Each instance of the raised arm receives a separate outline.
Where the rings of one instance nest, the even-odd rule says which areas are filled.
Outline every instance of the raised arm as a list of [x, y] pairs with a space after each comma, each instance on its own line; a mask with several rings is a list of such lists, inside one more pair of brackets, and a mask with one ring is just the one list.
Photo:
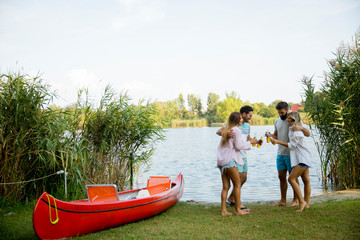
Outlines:
[[[228, 138], [232, 138], [235, 137], [235, 134], [233, 130], [231, 128], [230, 130], [227, 134]], [[222, 133], [224, 129], [224, 127], [220, 128], [216, 133], [217, 135], [221, 136]]]
[[220, 128], [216, 133], [217, 135], [221, 136], [222, 132], [224, 129], [224, 127]]
[[306, 128], [302, 127], [304, 126], [295, 125], [293, 126], [292, 126], [291, 130], [294, 131], [302, 131], [305, 136], [308, 137], [310, 136], [310, 131]]

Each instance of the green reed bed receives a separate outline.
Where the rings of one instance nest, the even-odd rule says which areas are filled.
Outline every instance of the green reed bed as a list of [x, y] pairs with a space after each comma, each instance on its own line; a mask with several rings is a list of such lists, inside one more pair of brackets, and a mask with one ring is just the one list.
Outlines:
[[277, 117], [271, 118], [265, 118], [259, 115], [254, 114], [251, 120], [250, 119], [250, 123], [252, 126], [259, 125], [272, 125], [274, 124]]
[[[84, 197], [84, 185], [90, 183], [112, 183], [117, 184], [120, 190], [130, 187], [131, 164], [135, 169], [148, 161], [154, 150], [155, 142], [164, 139], [163, 131], [154, 121], [155, 110], [150, 103], [142, 101], [138, 105], [130, 104], [130, 99], [125, 93], [116, 94], [110, 87], [106, 88], [103, 96], [98, 104], [90, 103], [87, 90], [79, 90], [78, 101], [71, 110], [58, 109], [54, 110], [48, 107], [55, 96], [39, 77], [32, 77], [18, 73], [1, 74], [0, 89], [0, 196], [10, 201], [22, 201], [35, 199], [44, 191], [64, 199], [76, 199]], [[68, 172], [66, 184], [68, 192], [65, 192], [65, 180], [64, 175], [53, 174], [61, 170]]]
[[[278, 207], [272, 207], [268, 205], [248, 205], [252, 210], [251, 214], [246, 216], [232, 216], [224, 217], [220, 216], [220, 204], [210, 204], [204, 205], [181, 202], [164, 212], [148, 219], [79, 237], [79, 239], [360, 239], [360, 200], [346, 200], [338, 202], [313, 203], [310, 209], [306, 209], [301, 213], [296, 213], [294, 208]], [[13, 207], [6, 206], [0, 207], [0, 235], [5, 239], [37, 239], [32, 227], [32, 211], [34, 202]], [[3, 216], [11, 212], [15, 214], [8, 216]], [[234, 211], [229, 206], [229, 211]]]
[[319, 151], [322, 168], [322, 178], [325, 185], [330, 181], [336, 188], [358, 188], [360, 184], [360, 90], [360, 35], [355, 35], [353, 46], [341, 46], [338, 50], [334, 59], [329, 61], [329, 72], [325, 73], [325, 79], [321, 86], [320, 91], [315, 92], [315, 87], [311, 78], [305, 77], [303, 81], [306, 99], [305, 110], [315, 125], [320, 135], [316, 143]]
[[204, 127], [208, 126], [208, 123], [206, 119], [196, 119], [192, 120], [172, 120], [171, 123], [171, 127], [174, 128], [194, 127]]

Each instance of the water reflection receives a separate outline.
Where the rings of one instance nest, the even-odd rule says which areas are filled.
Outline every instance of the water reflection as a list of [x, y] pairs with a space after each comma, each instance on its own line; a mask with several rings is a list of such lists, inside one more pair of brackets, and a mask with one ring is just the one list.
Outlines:
[[[220, 137], [216, 135], [217, 128], [209, 128], [192, 128], [170, 129], [166, 129], [166, 140], [157, 146], [157, 151], [151, 161], [150, 166], [146, 169], [141, 169], [136, 186], [141, 187], [146, 186], [146, 180], [149, 176], [164, 175], [174, 178], [181, 172], [184, 176], [185, 182], [184, 193], [181, 201], [192, 200], [199, 201], [220, 202], [220, 193], [222, 185], [221, 180], [220, 173], [216, 166], [216, 152]], [[280, 194], [279, 181], [277, 176], [276, 159], [277, 146], [265, 142], [261, 148], [254, 147], [248, 153], [248, 179], [242, 189], [242, 201], [246, 202], [253, 201], [280, 200]], [[320, 163], [319, 156], [311, 136], [308, 140], [313, 157], [310, 172], [310, 179], [312, 187], [312, 195], [317, 195], [323, 192], [321, 185], [320, 174]], [[268, 130], [273, 131], [273, 126], [253, 126], [251, 129], [251, 134], [260, 137]], [[287, 195], [290, 199], [293, 195], [291, 186], [289, 185]]]

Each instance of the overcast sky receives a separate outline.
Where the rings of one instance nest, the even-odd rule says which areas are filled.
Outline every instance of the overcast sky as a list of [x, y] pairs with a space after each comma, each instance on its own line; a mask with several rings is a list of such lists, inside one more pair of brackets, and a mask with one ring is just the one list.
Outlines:
[[323, 71], [328, 71], [327, 60], [333, 58], [333, 54], [342, 42], [351, 44], [355, 33], [360, 30], [360, 0], [255, 0], [251, 1], [231, 0], [122, 0], [85, 1], [67, 0], [58, 1], [32, 0], [0, 0], [0, 71], [4, 73], [21, 70], [25, 73], [35, 74], [40, 73], [45, 82], [51, 85], [60, 98], [53, 103], [64, 106], [74, 103], [77, 97], [77, 90], [84, 87], [88, 88], [93, 99], [99, 98], [107, 84], [111, 84], [116, 91], [127, 90], [130, 97], [136, 101], [141, 98], [160, 101], [173, 100], [181, 93], [185, 96], [190, 93], [196, 94], [202, 97], [204, 106], [209, 92], [217, 93], [223, 100], [226, 92], [236, 91], [243, 101], [270, 103], [277, 99], [300, 103], [303, 91], [300, 79], [304, 76], [314, 76], [317, 83], [322, 81]]

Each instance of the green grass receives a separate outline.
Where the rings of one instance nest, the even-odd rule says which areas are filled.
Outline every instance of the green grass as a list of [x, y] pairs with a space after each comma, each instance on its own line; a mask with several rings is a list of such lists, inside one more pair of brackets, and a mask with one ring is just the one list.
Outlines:
[[[294, 208], [274, 207], [263, 205], [247, 205], [253, 209], [249, 216], [232, 216], [224, 217], [220, 216], [220, 205], [200, 205], [181, 202], [164, 212], [148, 219], [79, 237], [79, 239], [360, 239], [360, 200], [346, 200], [338, 202], [314, 203], [310, 209], [305, 209], [303, 213], [296, 213]], [[12, 207], [3, 207], [0, 211], [0, 235], [2, 239], [36, 239], [32, 226], [32, 210], [34, 203]], [[15, 212], [13, 216], [6, 217], [2, 216], [9, 212]], [[229, 207], [230, 212], [234, 210]]]

